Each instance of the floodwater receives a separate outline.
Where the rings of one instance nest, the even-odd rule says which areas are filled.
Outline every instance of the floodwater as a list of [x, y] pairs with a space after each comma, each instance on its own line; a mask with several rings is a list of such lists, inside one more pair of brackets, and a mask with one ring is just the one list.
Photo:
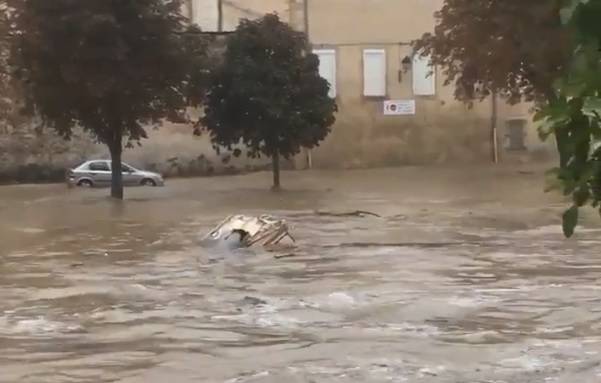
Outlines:
[[[234, 383], [300, 382], [454, 382], [458, 383], [601, 382], [601, 233], [594, 212], [573, 241], [562, 238], [558, 218], [565, 203], [556, 195], [544, 193], [541, 169], [501, 168], [427, 169], [413, 168], [364, 171], [284, 173], [283, 181], [288, 190], [279, 194], [268, 193], [270, 174], [170, 181], [165, 188], [137, 188], [125, 190], [129, 199], [122, 204], [106, 199], [107, 190], [69, 190], [62, 185], [0, 187], [0, 382], [155, 383], [221, 382]], [[212, 254], [198, 247], [199, 236], [232, 213], [275, 214], [290, 220], [298, 245], [293, 257], [278, 259], [268, 252]], [[328, 216], [314, 211], [341, 212], [366, 209], [382, 217]]]

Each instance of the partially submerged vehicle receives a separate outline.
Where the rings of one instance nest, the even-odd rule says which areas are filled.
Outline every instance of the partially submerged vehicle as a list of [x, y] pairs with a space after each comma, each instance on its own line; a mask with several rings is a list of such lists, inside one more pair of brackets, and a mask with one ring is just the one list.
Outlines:
[[[112, 175], [111, 168], [112, 164], [110, 160], [89, 160], [74, 168], [67, 170], [67, 183], [69, 186], [90, 187], [100, 187], [111, 185]], [[126, 163], [122, 163], [122, 178], [124, 186], [164, 186], [164, 179], [160, 174], [148, 171], [137, 169]]]
[[269, 248], [274, 246], [290, 244], [296, 241], [290, 234], [288, 225], [286, 221], [269, 215], [254, 216], [236, 215], [228, 217], [221, 223], [202, 238], [201, 243], [204, 246], [211, 247], [222, 246], [230, 248], [239, 248], [262, 247]]

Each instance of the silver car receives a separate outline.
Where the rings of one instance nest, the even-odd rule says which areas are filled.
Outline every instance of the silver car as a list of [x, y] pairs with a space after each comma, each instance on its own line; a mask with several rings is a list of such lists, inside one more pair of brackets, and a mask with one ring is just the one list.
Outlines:
[[[92, 187], [97, 187], [110, 186], [112, 178], [111, 165], [111, 160], [92, 160], [84, 163], [73, 169], [67, 170], [67, 182], [69, 186]], [[122, 163], [122, 173], [124, 186], [164, 186], [164, 179], [160, 174], [152, 172], [139, 170], [125, 163]]]

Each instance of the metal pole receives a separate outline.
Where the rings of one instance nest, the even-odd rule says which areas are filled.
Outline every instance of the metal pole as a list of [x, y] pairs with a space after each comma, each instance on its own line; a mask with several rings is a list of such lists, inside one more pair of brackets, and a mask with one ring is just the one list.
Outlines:
[[195, 22], [194, 17], [195, 6], [193, 3], [194, 0], [189, 0], [185, 2], [185, 7], [189, 21], [189, 22], [193, 24]]
[[[303, 0], [303, 13], [304, 31], [306, 35], [307, 40], [310, 41], [309, 18], [309, 0]], [[312, 150], [307, 148], [306, 152], [307, 160], [307, 165], [308, 169], [312, 169], [313, 167], [312, 154]]]
[[218, 22], [217, 29], [218, 27], [218, 32], [222, 32], [223, 30], [223, 0], [217, 0], [218, 12]]
[[309, 28], [309, 0], [303, 0], [303, 10], [304, 26], [304, 30], [308, 40], [310, 39]]
[[492, 157], [493, 163], [496, 164], [499, 162], [498, 141], [497, 126], [498, 116], [497, 95], [497, 91], [493, 89], [491, 99], [492, 104], [491, 121], [491, 135]]

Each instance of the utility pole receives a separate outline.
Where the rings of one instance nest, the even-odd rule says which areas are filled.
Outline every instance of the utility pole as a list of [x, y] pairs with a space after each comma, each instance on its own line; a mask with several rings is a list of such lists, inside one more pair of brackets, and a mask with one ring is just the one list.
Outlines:
[[308, 39], [310, 38], [309, 29], [309, 0], [303, 0], [303, 13], [304, 27], [304, 31]]
[[[309, 0], [302, 0], [303, 2], [303, 25], [305, 34], [308, 41], [310, 41], [309, 20]], [[312, 151], [311, 149], [307, 149], [307, 165], [308, 169], [312, 169], [313, 165], [312, 156]]]
[[496, 89], [492, 91], [491, 100], [492, 105], [491, 118], [491, 137], [492, 157], [493, 163], [496, 164], [499, 162], [498, 141], [497, 125], [498, 119], [497, 91]]
[[217, 28], [218, 32], [223, 32], [223, 0], [217, 0], [218, 14], [218, 23]]

